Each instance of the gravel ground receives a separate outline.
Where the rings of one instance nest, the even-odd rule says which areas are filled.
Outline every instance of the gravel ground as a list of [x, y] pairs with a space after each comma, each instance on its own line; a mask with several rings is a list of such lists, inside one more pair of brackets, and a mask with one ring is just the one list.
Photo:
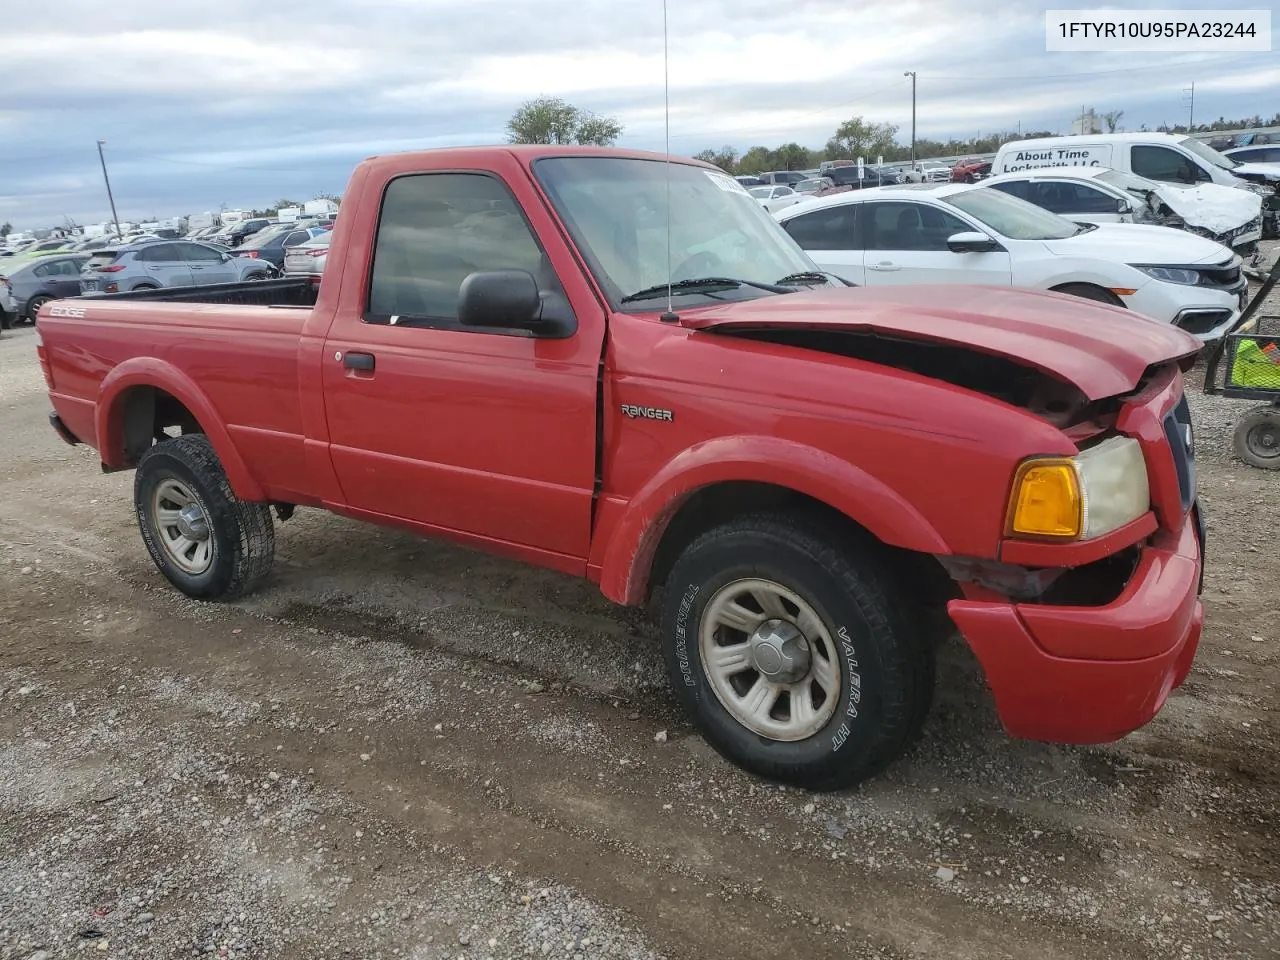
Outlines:
[[1204, 397], [1189, 372], [1210, 538], [1206, 635], [1192, 675], [1150, 726], [1109, 747], [1075, 748], [1011, 741], [1000, 732], [975, 663], [958, 642], [943, 651], [938, 702], [919, 748], [877, 780], [847, 793], [816, 795], [762, 784], [721, 761], [683, 724], [665, 687], [654, 628], [646, 615], [609, 606], [589, 584], [307, 510], [280, 528], [277, 570], [265, 591], [236, 605], [196, 605], [171, 591], [149, 563], [130, 516], [131, 475], [101, 475], [91, 452], [61, 444], [43, 421], [47, 405], [29, 327], [0, 340], [0, 906], [0, 957], [692, 958], [781, 956], [1055, 960], [1277, 957], [1280, 940], [1279, 757], [1276, 694], [1280, 641], [1275, 615], [1280, 475], [1246, 468], [1231, 455], [1230, 428], [1249, 404]]

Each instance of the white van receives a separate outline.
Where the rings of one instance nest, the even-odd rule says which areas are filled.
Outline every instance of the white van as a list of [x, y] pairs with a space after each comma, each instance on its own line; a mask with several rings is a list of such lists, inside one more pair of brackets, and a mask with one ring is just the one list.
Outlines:
[[1280, 164], [1239, 164], [1191, 136], [1161, 133], [1119, 133], [1079, 136], [1069, 136], [1013, 141], [1000, 147], [993, 162], [992, 175], [1052, 167], [1108, 167], [1132, 173], [1151, 180], [1187, 184], [1214, 182], [1227, 186], [1244, 186], [1246, 180], [1280, 182]]

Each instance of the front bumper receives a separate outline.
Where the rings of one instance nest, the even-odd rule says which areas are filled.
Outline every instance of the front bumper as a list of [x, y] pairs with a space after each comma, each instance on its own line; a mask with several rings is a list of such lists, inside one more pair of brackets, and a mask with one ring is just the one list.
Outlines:
[[1002, 724], [1010, 735], [1027, 739], [1066, 743], [1103, 743], [1118, 739], [1148, 723], [1190, 671], [1202, 631], [1204, 612], [1199, 597], [1202, 568], [1202, 546], [1197, 509], [1191, 510], [1179, 534], [1166, 533], [1143, 549], [1137, 568], [1121, 595], [1112, 603], [1100, 607], [1064, 606], [961, 600], [950, 602], [947, 610], [983, 666]]
[[1248, 300], [1248, 282], [1242, 277], [1239, 282], [1230, 287], [1217, 288], [1182, 285], [1153, 280], [1143, 285], [1132, 295], [1122, 298], [1130, 309], [1158, 320], [1174, 324], [1203, 342], [1213, 342], [1221, 338], [1237, 321]]

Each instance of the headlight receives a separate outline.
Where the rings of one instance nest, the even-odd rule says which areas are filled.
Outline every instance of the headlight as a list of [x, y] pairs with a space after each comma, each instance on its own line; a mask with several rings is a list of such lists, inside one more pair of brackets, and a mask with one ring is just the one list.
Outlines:
[[1143, 516], [1150, 508], [1149, 482], [1141, 447], [1136, 439], [1116, 436], [1088, 448], [1073, 457], [1035, 457], [1022, 462], [1015, 476], [1008, 511], [1007, 532], [1009, 536], [1067, 541], [1092, 539], [1113, 531]]
[[1269, 196], [1274, 190], [1256, 182], [1248, 181], [1242, 181], [1243, 188], [1261, 196]]
[[1199, 272], [1195, 270], [1181, 267], [1150, 266], [1143, 265], [1129, 264], [1134, 268], [1152, 278], [1167, 282], [1185, 285], [1196, 285], [1200, 278]]

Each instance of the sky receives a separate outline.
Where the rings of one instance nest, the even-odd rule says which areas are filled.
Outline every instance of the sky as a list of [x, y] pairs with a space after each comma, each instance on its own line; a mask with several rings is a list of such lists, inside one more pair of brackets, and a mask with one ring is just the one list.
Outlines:
[[[460, 144], [501, 143], [507, 119], [522, 101], [541, 95], [560, 96], [577, 106], [617, 117], [625, 127], [620, 146], [664, 149], [662, 0], [219, 0], [199, 4], [166, 0], [10, 0], [0, 21], [0, 220], [21, 229], [106, 220], [110, 213], [95, 141], [106, 139], [104, 151], [122, 221], [270, 205], [280, 197], [302, 200], [343, 190], [354, 163], [373, 154]], [[670, 152], [687, 156], [709, 147], [797, 142], [818, 148], [851, 115], [898, 124], [903, 143], [910, 137], [911, 81], [902, 73], [916, 70], [918, 135], [940, 139], [1022, 128], [1066, 131], [1083, 106], [1124, 112], [1123, 129], [1186, 121], [1193, 80], [1197, 121], [1280, 110], [1280, 57], [1274, 53], [1224, 54], [1045, 53], [1044, 9], [1068, 4], [971, 0], [669, 0]], [[1199, 0], [1198, 9], [1251, 6]], [[1125, 10], [1174, 4], [1119, 3]]]

